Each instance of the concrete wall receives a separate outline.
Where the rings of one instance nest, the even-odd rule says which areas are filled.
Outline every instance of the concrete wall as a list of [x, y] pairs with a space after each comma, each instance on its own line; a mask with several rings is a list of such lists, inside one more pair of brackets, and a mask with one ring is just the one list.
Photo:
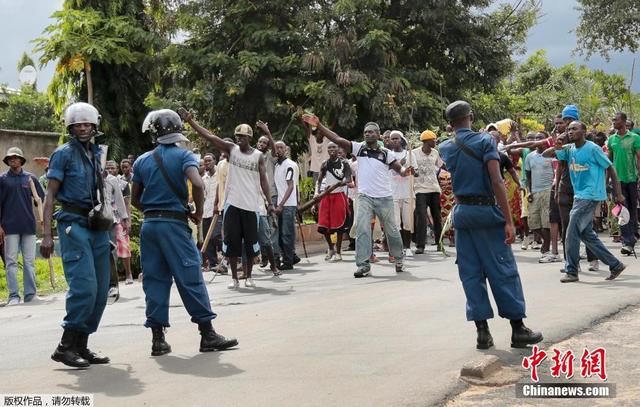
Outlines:
[[5, 155], [7, 151], [10, 147], [17, 147], [21, 148], [27, 161], [24, 166], [25, 170], [30, 172], [39, 177], [44, 174], [44, 168], [37, 165], [32, 161], [33, 157], [50, 157], [57, 146], [60, 134], [56, 133], [0, 129], [0, 173], [9, 169], [1, 160]]

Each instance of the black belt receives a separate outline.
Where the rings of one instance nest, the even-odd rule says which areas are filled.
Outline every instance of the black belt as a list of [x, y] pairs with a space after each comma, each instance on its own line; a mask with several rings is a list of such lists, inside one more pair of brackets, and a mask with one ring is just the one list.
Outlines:
[[188, 217], [186, 213], [171, 211], [148, 211], [144, 213], [145, 219], [158, 218], [176, 219], [184, 222], [188, 222]]
[[495, 197], [477, 196], [455, 196], [456, 203], [461, 204], [467, 205], [484, 206], [491, 206], [496, 205]]
[[75, 207], [76, 206], [67, 205], [63, 203], [62, 206], [62, 211], [80, 215], [84, 216], [88, 216], [89, 212], [93, 209], [89, 208]]

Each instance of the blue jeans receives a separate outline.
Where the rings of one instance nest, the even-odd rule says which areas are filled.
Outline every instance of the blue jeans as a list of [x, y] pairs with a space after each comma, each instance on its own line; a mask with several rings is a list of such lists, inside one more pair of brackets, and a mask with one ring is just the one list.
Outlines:
[[279, 245], [283, 264], [292, 265], [294, 260], [295, 252], [295, 219], [297, 208], [296, 206], [284, 206], [282, 213], [278, 216], [279, 234]]
[[65, 278], [69, 287], [66, 297], [66, 314], [62, 324], [63, 328], [82, 332], [88, 334], [94, 333], [97, 329], [106, 305], [110, 279], [110, 261], [111, 251], [108, 231], [93, 231], [79, 224], [59, 221], [57, 227], [61, 250]]
[[613, 270], [620, 266], [621, 262], [604, 246], [593, 229], [593, 217], [598, 201], [586, 200], [574, 198], [573, 206], [570, 215], [570, 219], [568, 224], [565, 242], [566, 262], [565, 269], [568, 275], [577, 275], [580, 257], [580, 241], [582, 240], [587, 248], [601, 261]]
[[630, 219], [628, 223], [621, 227], [621, 235], [624, 245], [634, 247], [637, 240], [635, 236], [637, 225], [638, 182], [625, 183], [621, 182], [621, 191], [625, 199], [625, 205], [629, 211], [630, 215]]
[[15, 234], [5, 235], [4, 245], [7, 286], [9, 291], [9, 299], [14, 298], [20, 299], [17, 275], [18, 271], [18, 258], [19, 252], [22, 252], [23, 260], [23, 274], [24, 300], [28, 303], [36, 294], [35, 263], [36, 235]]
[[372, 239], [371, 222], [376, 215], [383, 226], [389, 248], [390, 255], [396, 258], [396, 264], [402, 264], [403, 258], [403, 246], [401, 237], [398, 226], [395, 220], [394, 203], [392, 197], [377, 198], [373, 198], [363, 194], [359, 194], [357, 202], [356, 229], [356, 265], [360, 268], [370, 269], [370, 258], [372, 254]]
[[258, 240], [261, 250], [272, 247], [272, 231], [273, 229], [271, 225], [272, 223], [272, 217], [269, 215], [260, 215], [259, 217]]

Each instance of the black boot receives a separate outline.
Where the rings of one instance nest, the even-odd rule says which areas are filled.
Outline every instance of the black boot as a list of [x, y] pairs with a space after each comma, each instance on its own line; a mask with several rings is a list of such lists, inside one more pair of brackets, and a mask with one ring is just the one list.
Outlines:
[[60, 342], [58, 346], [51, 357], [54, 361], [63, 363], [68, 366], [80, 368], [88, 368], [91, 364], [79, 355], [77, 349], [76, 344], [78, 332], [67, 329], [65, 329]]
[[87, 346], [89, 334], [79, 332], [77, 335], [77, 347], [79, 356], [80, 356], [86, 360], [91, 364], [106, 364], [110, 362], [110, 359], [107, 357], [100, 357], [95, 353], [89, 350]]
[[208, 352], [216, 350], [223, 350], [238, 345], [238, 341], [234, 338], [228, 339], [221, 335], [216, 333], [212, 325], [211, 321], [207, 321], [209, 322], [199, 324], [199, 328], [201, 336], [200, 348], [200, 352]]
[[486, 320], [480, 321], [474, 321], [477, 329], [477, 344], [476, 349], [488, 349], [494, 346], [493, 340], [490, 332], [488, 324]]
[[169, 344], [165, 340], [164, 331], [164, 327], [152, 327], [152, 349], [151, 356], [160, 356], [171, 352], [171, 348]]
[[535, 332], [525, 326], [524, 325], [521, 319], [519, 320], [512, 320], [510, 321], [512, 328], [511, 347], [516, 348], [525, 348], [529, 345], [535, 344], [541, 342], [543, 339], [543, 335], [539, 332]]

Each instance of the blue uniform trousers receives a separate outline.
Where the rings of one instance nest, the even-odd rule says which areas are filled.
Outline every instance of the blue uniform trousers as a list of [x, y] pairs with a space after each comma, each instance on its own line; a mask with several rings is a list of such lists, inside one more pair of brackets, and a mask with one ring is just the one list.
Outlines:
[[141, 262], [143, 270], [143, 287], [146, 298], [146, 327], [169, 327], [169, 303], [171, 287], [174, 279], [179, 293], [186, 309], [194, 323], [201, 323], [209, 321], [216, 317], [211, 308], [208, 294], [200, 268], [201, 258], [187, 224], [178, 220], [163, 219], [161, 220], [151, 219], [144, 221], [141, 231]]
[[486, 281], [488, 279], [500, 316], [511, 320], [525, 318], [525, 301], [516, 263], [510, 246], [504, 243], [505, 235], [503, 226], [489, 228], [467, 229], [456, 229], [456, 240], [457, 262], [459, 273], [467, 299], [466, 310], [467, 320], [472, 321], [486, 320], [492, 318], [493, 314], [488, 295]]
[[107, 231], [93, 231], [76, 223], [63, 222], [59, 221], [57, 225], [58, 235], [61, 247], [64, 273], [69, 288], [66, 297], [66, 315], [62, 323], [63, 328], [82, 332], [88, 334], [94, 333], [97, 329], [106, 305], [110, 278], [110, 252], [109, 235]]

